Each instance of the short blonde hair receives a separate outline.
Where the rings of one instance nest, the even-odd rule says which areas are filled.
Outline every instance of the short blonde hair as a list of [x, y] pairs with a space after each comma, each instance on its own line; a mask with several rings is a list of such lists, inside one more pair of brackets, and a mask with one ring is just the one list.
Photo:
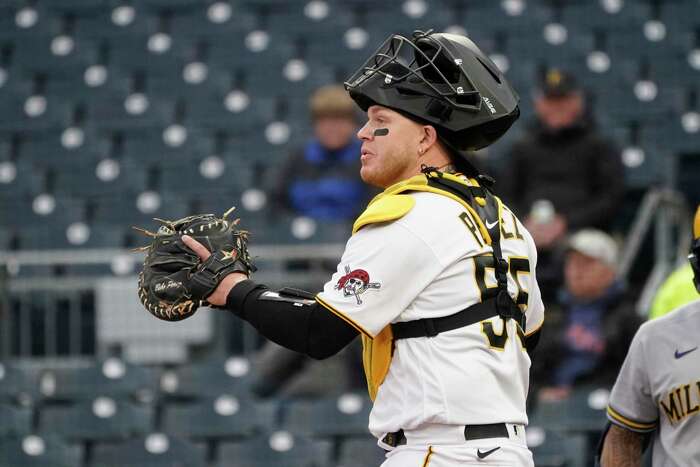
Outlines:
[[312, 95], [309, 100], [309, 107], [312, 120], [316, 120], [323, 117], [343, 117], [355, 120], [357, 117], [356, 105], [342, 85], [328, 85], [318, 88]]

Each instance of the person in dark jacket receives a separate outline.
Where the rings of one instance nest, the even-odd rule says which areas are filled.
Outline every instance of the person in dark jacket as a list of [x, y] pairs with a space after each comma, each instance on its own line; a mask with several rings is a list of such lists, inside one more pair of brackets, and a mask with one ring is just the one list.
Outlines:
[[498, 178], [502, 197], [514, 210], [532, 234], [539, 251], [538, 275], [545, 298], [553, 298], [551, 293], [561, 287], [561, 248], [568, 232], [588, 228], [606, 229], [615, 215], [624, 193], [624, 173], [619, 151], [598, 132], [586, 107], [584, 92], [571, 74], [557, 69], [547, 71], [539, 88], [535, 93], [534, 101], [537, 118], [526, 134], [511, 147], [506, 171]]
[[313, 135], [305, 145], [290, 155], [281, 171], [274, 196], [278, 208], [289, 213], [308, 217], [317, 221], [340, 222], [352, 222], [364, 208], [370, 197], [368, 190], [359, 177], [360, 161], [360, 143], [355, 136], [358, 126], [357, 113], [353, 102], [342, 87], [338, 85], [330, 85], [319, 88], [310, 98], [309, 105], [313, 128]]

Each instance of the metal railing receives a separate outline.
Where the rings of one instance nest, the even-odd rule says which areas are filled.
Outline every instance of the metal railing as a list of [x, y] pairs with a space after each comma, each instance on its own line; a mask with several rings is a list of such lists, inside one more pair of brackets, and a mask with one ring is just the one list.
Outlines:
[[[0, 281], [0, 357], [49, 357], [95, 355], [102, 356], [113, 349], [103, 347], [96, 337], [99, 312], [95, 294], [111, 278], [115, 284], [126, 282], [136, 284], [135, 271], [143, 256], [123, 249], [87, 249], [83, 250], [63, 250], [0, 252], [0, 270], [4, 269], [6, 280]], [[289, 286], [318, 290], [331, 276], [330, 264], [335, 265], [343, 252], [343, 244], [318, 244], [314, 245], [263, 245], [251, 247], [251, 252], [260, 268], [256, 275], [257, 280], [272, 287]], [[248, 326], [233, 327], [231, 323], [239, 321], [224, 313], [213, 313], [211, 339], [208, 343], [209, 351], [226, 352], [233, 348], [244, 353], [255, 349], [259, 341], [257, 333]], [[115, 264], [119, 264], [118, 270], [121, 274], [88, 275], [55, 277], [23, 275], [23, 271], [32, 267], [58, 267], [96, 265], [111, 266], [113, 270]], [[117, 296], [119, 301], [134, 307], [132, 294], [129, 290], [127, 295]], [[303, 262], [303, 267], [292, 270], [287, 269], [288, 264]], [[122, 313], [118, 305], [110, 308], [110, 313]], [[153, 333], [165, 334], [156, 328]]]
[[668, 188], [654, 188], [647, 191], [641, 202], [631, 226], [625, 239], [618, 272], [619, 278], [626, 280], [634, 262], [642, 252], [641, 248], [645, 239], [653, 226], [654, 230], [654, 262], [653, 267], [647, 278], [639, 298], [636, 304], [636, 309], [640, 316], [646, 316], [650, 307], [657, 289], [674, 268], [686, 261], [691, 239], [691, 214], [686, 201], [681, 193]]

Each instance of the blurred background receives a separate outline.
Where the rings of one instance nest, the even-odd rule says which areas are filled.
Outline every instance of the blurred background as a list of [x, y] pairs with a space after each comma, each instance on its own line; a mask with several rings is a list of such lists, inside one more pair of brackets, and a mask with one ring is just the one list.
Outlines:
[[158, 321], [143, 311], [135, 293], [141, 254], [129, 251], [148, 242], [130, 227], [157, 228], [152, 216], [174, 219], [198, 212], [222, 213], [235, 204], [260, 269], [255, 279], [272, 287], [294, 286], [317, 292], [334, 271], [354, 219], [374, 193], [358, 180], [358, 146], [354, 134], [364, 120], [339, 86], [389, 34], [431, 29], [469, 35], [493, 60], [521, 95], [521, 118], [501, 141], [474, 156], [475, 162], [497, 179], [496, 190], [534, 234], [540, 256], [537, 272], [549, 312], [540, 349], [534, 357], [528, 436], [538, 466], [589, 466], [604, 419], [608, 393], [637, 325], [697, 297], [684, 264], [690, 238], [690, 214], [700, 199], [700, 2], [691, 0], [0, 0], [0, 466], [379, 466], [383, 454], [365, 429], [369, 408], [356, 345], [326, 362], [312, 362], [270, 344], [230, 314], [204, 309], [180, 324]]

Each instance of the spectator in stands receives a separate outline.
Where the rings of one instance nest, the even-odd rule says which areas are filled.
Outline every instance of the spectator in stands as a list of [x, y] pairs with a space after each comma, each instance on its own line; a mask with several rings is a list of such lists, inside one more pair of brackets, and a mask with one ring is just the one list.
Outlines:
[[656, 293], [649, 313], [649, 319], [654, 319], [662, 316], [675, 309], [692, 301], [700, 299], [700, 294], [695, 287], [692, 279], [694, 275], [690, 264], [685, 264], [670, 275], [659, 288]]
[[275, 198], [278, 207], [296, 214], [307, 216], [320, 221], [352, 222], [364, 208], [369, 200], [369, 191], [359, 178], [360, 160], [360, 142], [355, 136], [358, 126], [357, 113], [354, 104], [342, 86], [330, 85], [319, 88], [311, 97], [309, 104], [313, 127], [313, 136], [302, 148], [291, 155], [283, 167], [276, 188]]
[[537, 119], [527, 132], [511, 149], [506, 170], [498, 179], [501, 194], [523, 221], [536, 242], [540, 256], [538, 262], [538, 277], [544, 297], [551, 300], [555, 291], [561, 286], [561, 248], [568, 232], [591, 227], [605, 229], [615, 214], [624, 192], [623, 168], [619, 154], [612, 144], [600, 135], [592, 121], [590, 109], [586, 109], [584, 92], [570, 73], [551, 68], [546, 74], [534, 96], [534, 103]]
[[632, 301], [628, 299], [622, 283], [617, 279], [616, 268], [618, 257], [618, 248], [611, 236], [599, 230], [588, 229], [577, 232], [567, 243], [565, 266], [565, 286], [560, 295], [559, 306], [549, 310], [548, 327], [543, 348], [538, 350], [536, 361], [540, 378], [547, 379], [548, 386], [539, 391], [540, 400], [557, 400], [567, 397], [574, 383], [584, 380], [601, 383], [612, 383], [634, 333], [639, 324]]

